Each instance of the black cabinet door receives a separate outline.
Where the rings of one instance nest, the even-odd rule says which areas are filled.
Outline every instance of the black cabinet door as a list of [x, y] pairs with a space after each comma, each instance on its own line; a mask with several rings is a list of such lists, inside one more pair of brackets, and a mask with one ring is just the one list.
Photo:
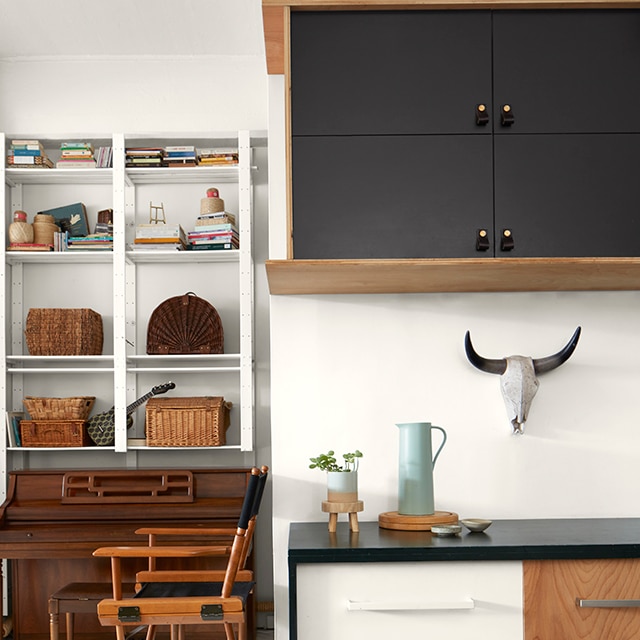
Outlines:
[[[493, 17], [494, 111], [494, 130], [495, 134], [544, 133], [560, 133], [640, 132], [640, 10], [553, 10], [549, 11], [495, 11]], [[513, 122], [510, 126], [501, 126], [501, 109], [506, 103], [512, 108]]]
[[[495, 140], [495, 209], [496, 255], [502, 257], [537, 257], [640, 256], [640, 134], [588, 134], [554, 135], [498, 135]], [[512, 231], [513, 250], [500, 251], [502, 229]]]
[[293, 142], [293, 227], [294, 259], [350, 258], [354, 259], [377, 258], [464, 257], [493, 255], [493, 246], [486, 252], [476, 252], [476, 235], [479, 228], [491, 229], [493, 224], [491, 136], [451, 135], [423, 136], [346, 136], [294, 137]]
[[486, 133], [490, 126], [476, 124], [476, 104], [484, 104], [491, 113], [491, 14], [487, 11], [371, 11], [303, 12], [291, 14], [291, 118], [293, 135], [423, 134], [428, 133]]

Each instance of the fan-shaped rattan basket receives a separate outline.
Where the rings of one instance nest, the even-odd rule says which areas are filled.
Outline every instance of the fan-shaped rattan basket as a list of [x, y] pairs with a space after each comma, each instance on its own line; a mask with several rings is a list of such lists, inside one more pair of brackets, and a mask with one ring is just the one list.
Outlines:
[[157, 355], [178, 354], [224, 354], [224, 337], [221, 319], [215, 307], [192, 292], [183, 295], [170, 298], [161, 303], [152, 313], [149, 321], [147, 333], [147, 354]]

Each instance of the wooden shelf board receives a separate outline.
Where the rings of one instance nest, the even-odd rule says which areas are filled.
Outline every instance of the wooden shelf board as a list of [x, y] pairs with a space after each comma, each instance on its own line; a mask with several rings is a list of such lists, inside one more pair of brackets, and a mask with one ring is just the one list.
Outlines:
[[640, 290], [640, 258], [494, 258], [480, 259], [461, 259], [283, 260], [267, 260], [266, 267], [271, 295], [289, 294], [409, 293], [442, 292], [572, 291], [620, 290]]

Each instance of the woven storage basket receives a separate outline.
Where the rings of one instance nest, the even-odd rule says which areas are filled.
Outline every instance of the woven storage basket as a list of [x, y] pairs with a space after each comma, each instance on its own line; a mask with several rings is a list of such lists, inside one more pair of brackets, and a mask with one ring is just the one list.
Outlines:
[[95, 397], [70, 397], [66, 398], [46, 397], [36, 397], [26, 396], [23, 400], [24, 406], [33, 420], [86, 420], [95, 402]]
[[146, 403], [146, 437], [148, 446], [219, 446], [226, 444], [226, 432], [230, 423], [229, 413], [232, 406], [232, 402], [227, 402], [221, 397], [187, 397], [153, 398]]
[[221, 319], [216, 309], [207, 301], [190, 292], [183, 295], [170, 298], [161, 303], [151, 314], [147, 331], [147, 353], [159, 355], [174, 354], [222, 354], [224, 350], [224, 334]]
[[86, 428], [86, 422], [82, 420], [21, 420], [20, 425], [22, 447], [83, 447], [91, 444]]
[[25, 334], [28, 348], [30, 355], [46, 356], [51, 355], [101, 355], [103, 345], [103, 328], [101, 315], [90, 309], [36, 308], [31, 308], [27, 314]]

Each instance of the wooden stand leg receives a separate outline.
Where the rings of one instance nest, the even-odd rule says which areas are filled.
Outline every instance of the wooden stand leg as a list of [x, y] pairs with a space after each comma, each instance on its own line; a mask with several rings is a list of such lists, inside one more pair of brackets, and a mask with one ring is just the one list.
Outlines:
[[359, 501], [344, 502], [323, 501], [322, 506], [322, 510], [329, 513], [329, 522], [328, 529], [330, 533], [335, 533], [337, 529], [338, 513], [348, 513], [350, 529], [354, 532], [359, 532], [359, 527], [357, 513], [364, 509], [363, 501]]

